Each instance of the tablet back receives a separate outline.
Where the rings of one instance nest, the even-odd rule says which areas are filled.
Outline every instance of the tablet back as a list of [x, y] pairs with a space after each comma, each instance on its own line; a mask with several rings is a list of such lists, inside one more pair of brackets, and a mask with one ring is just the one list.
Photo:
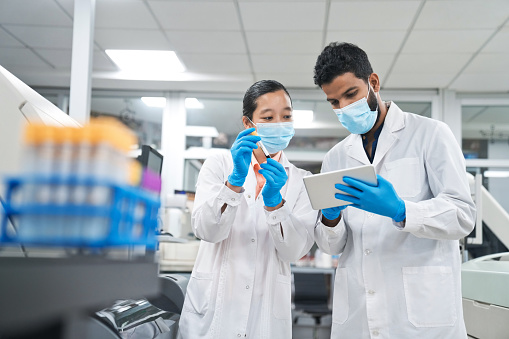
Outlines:
[[371, 164], [362, 166], [329, 172], [308, 176], [303, 178], [306, 189], [311, 202], [312, 208], [316, 210], [332, 207], [347, 205], [352, 203], [334, 198], [336, 193], [343, 193], [335, 188], [335, 184], [339, 183], [346, 185], [342, 179], [345, 176], [357, 179], [373, 185], [377, 185], [377, 179], [374, 168]]

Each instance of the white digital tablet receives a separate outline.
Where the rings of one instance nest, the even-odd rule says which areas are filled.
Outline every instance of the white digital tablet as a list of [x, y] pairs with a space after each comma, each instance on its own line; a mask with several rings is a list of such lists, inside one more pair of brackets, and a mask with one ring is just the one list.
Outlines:
[[341, 184], [346, 185], [342, 180], [344, 176], [354, 178], [373, 185], [377, 185], [377, 179], [376, 174], [372, 165], [366, 165], [362, 166], [312, 175], [303, 178], [306, 189], [311, 202], [312, 208], [316, 210], [339, 206], [347, 205], [352, 203], [334, 198], [336, 193], [345, 193], [335, 188], [335, 184]]

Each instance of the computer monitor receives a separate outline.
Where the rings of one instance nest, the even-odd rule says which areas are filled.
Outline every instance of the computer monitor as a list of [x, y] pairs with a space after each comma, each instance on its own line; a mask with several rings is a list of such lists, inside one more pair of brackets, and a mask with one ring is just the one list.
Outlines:
[[142, 152], [139, 158], [139, 160], [143, 167], [149, 169], [156, 174], [161, 175], [163, 160], [163, 155], [153, 148], [147, 145], [142, 145]]
[[[20, 80], [0, 65], [0, 176], [18, 174], [20, 170], [20, 162], [22, 154], [21, 136], [24, 124], [29, 123], [35, 123], [60, 126], [70, 126], [79, 127], [80, 124]], [[3, 193], [3, 189], [2, 180], [0, 180], [0, 194]]]

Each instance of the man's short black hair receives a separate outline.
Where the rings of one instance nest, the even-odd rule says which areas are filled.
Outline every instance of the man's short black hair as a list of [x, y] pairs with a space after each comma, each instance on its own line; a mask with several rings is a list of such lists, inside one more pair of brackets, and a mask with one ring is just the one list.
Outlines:
[[317, 59], [314, 70], [314, 80], [315, 84], [321, 87], [324, 84], [329, 84], [338, 76], [350, 72], [354, 74], [357, 78], [362, 79], [367, 82], [368, 78], [373, 72], [371, 65], [365, 52], [360, 48], [354, 44], [342, 42], [343, 43], [333, 42], [326, 46]]

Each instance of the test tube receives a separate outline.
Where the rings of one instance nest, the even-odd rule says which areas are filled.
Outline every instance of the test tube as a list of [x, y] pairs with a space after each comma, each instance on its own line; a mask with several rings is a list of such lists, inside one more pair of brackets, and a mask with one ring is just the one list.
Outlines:
[[[262, 151], [268, 160], [269, 157], [270, 159], [270, 155], [269, 153], [263, 144], [261, 140], [256, 143]], [[255, 131], [250, 134], [254, 135], [258, 136], [258, 135], [256, 131]]]

